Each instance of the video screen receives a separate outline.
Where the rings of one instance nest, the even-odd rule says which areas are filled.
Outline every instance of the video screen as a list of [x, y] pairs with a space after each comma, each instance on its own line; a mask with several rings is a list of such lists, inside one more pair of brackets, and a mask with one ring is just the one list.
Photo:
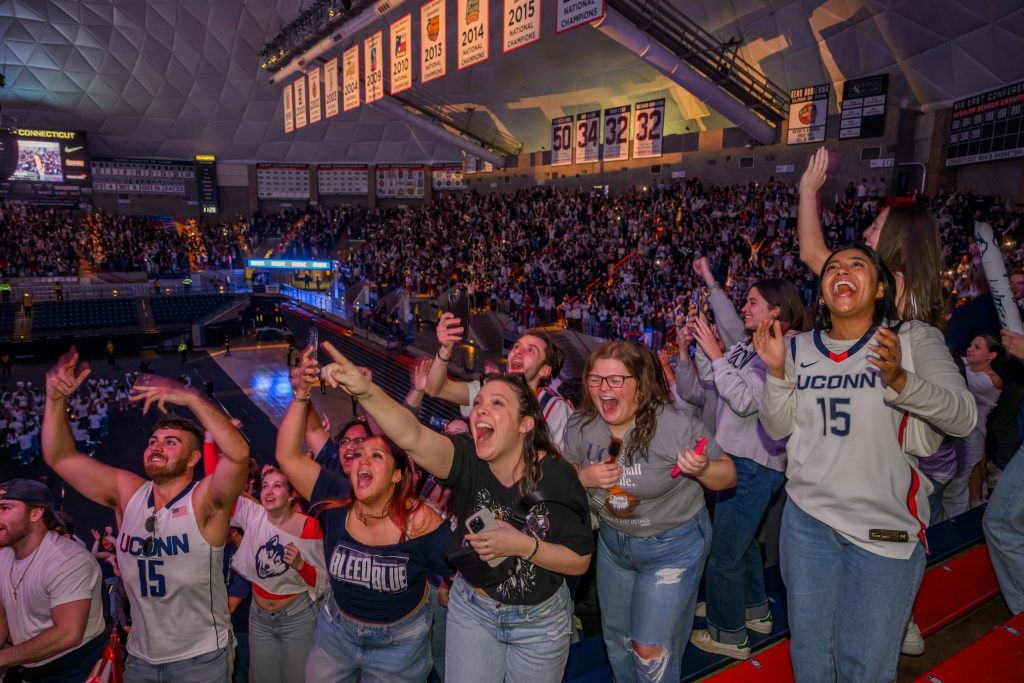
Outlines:
[[18, 144], [18, 158], [15, 171], [11, 177], [12, 180], [53, 182], [64, 182], [62, 168], [60, 142], [19, 139]]

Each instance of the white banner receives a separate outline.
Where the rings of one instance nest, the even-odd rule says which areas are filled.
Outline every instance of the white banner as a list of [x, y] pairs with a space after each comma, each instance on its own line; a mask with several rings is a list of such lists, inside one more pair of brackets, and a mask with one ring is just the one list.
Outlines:
[[438, 191], [454, 191], [466, 189], [463, 179], [463, 166], [459, 163], [437, 165], [431, 166], [432, 186], [433, 190]]
[[556, 17], [556, 33], [560, 33], [597, 20], [605, 15], [604, 0], [557, 0]]
[[823, 142], [825, 138], [828, 106], [830, 90], [830, 83], [791, 90], [791, 101], [788, 120], [787, 141], [788, 145]]
[[541, 32], [541, 0], [504, 0], [503, 31], [503, 51], [507, 53], [539, 40]]
[[376, 196], [380, 198], [423, 198], [425, 194], [425, 169], [418, 165], [393, 165], [384, 164], [376, 166]]
[[365, 165], [331, 164], [321, 164], [318, 168], [318, 194], [322, 196], [333, 195], [346, 195], [367, 196], [369, 191], [369, 168]]
[[323, 87], [325, 107], [325, 118], [336, 116], [339, 110], [338, 103], [338, 62], [337, 58], [333, 58], [324, 65], [324, 82]]
[[551, 166], [571, 165], [573, 161], [573, 116], [566, 116], [553, 119], [551, 130]]
[[359, 50], [358, 45], [354, 45], [343, 53], [343, 110], [348, 111], [359, 106], [360, 100], [359, 67]]
[[283, 92], [284, 129], [285, 134], [290, 133], [294, 130], [293, 86], [290, 83], [284, 87]]
[[658, 157], [662, 155], [665, 103], [664, 99], [648, 101], [636, 103], [634, 111], [634, 136], [633, 159]]
[[600, 137], [600, 111], [579, 113], [576, 117], [576, 144], [575, 149], [576, 163], [587, 163], [599, 161]]
[[307, 124], [306, 82], [305, 75], [298, 78], [294, 83], [295, 101], [295, 125], [296, 129], [304, 128]]
[[365, 93], [364, 102], [370, 103], [382, 98], [384, 94], [383, 79], [382, 31], [378, 31], [364, 41], [365, 80], [364, 81]]
[[411, 33], [411, 15], [407, 15], [390, 25], [391, 62], [390, 67], [390, 93], [393, 95], [408, 89], [412, 87], [412, 56]]
[[481, 62], [487, 59], [489, 55], [489, 0], [457, 0], [458, 24], [457, 66], [460, 70]]
[[603, 128], [603, 161], [615, 161], [628, 159], [629, 147], [629, 133], [631, 114], [631, 104], [605, 110]]
[[321, 94], [320, 71], [319, 67], [315, 67], [308, 72], [309, 94], [309, 124], [318, 123], [321, 119]]
[[432, 0], [421, 7], [421, 67], [420, 82], [425, 83], [444, 76], [446, 72], [446, 0]]

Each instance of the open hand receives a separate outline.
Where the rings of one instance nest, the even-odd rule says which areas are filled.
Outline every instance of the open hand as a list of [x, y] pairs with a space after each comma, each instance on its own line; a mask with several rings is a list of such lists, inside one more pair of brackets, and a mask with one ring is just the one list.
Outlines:
[[143, 401], [143, 414], [147, 413], [154, 402], [163, 413], [167, 413], [166, 403], [182, 406], [188, 406], [198, 398], [198, 393], [193, 389], [186, 387], [180, 383], [169, 378], [148, 374], [141, 374], [132, 387], [132, 395], [129, 399], [132, 403]]
[[783, 379], [785, 375], [785, 343], [780, 322], [767, 319], [760, 322], [752, 337], [755, 350], [766, 366], [770, 374], [778, 379]]

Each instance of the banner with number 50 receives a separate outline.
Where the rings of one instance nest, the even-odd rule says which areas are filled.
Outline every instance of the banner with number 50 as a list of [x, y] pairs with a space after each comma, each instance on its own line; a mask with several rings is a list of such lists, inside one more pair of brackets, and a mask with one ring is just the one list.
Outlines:
[[573, 133], [573, 115], [552, 119], [551, 151], [551, 166], [571, 165], [573, 161], [574, 138]]

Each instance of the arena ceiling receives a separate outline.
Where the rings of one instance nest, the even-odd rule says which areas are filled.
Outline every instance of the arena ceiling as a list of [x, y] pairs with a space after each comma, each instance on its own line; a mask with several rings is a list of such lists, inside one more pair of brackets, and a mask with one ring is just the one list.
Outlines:
[[[87, 130], [93, 155], [187, 159], [198, 153], [215, 153], [221, 160], [318, 162], [335, 161], [384, 162], [459, 160], [459, 150], [367, 106], [287, 135], [283, 132], [281, 86], [269, 84], [257, 58], [261, 47], [301, 10], [298, 0], [0, 0], [0, 65], [8, 84], [0, 92], [2, 113], [16, 117], [21, 127], [54, 127]], [[740, 54], [784, 89], [829, 82], [840, 92], [844, 79], [891, 72], [891, 101], [918, 108], [947, 106], [952, 100], [1024, 79], [1024, 4], [1017, 0], [667, 0], [720, 40], [741, 39]], [[415, 88], [492, 120], [496, 128], [522, 141], [527, 152], [547, 145], [550, 118], [662, 96], [667, 100], [666, 133], [723, 127], [729, 122], [590, 26], [555, 36], [552, 26], [554, 0], [544, 0], [543, 40], [509, 54], [500, 54], [500, 39], [492, 36], [490, 60], [460, 73], [449, 58], [447, 77]], [[420, 0], [410, 0], [355, 38], [357, 40], [412, 10], [416, 37]], [[448, 0], [449, 16], [454, 16], [455, 0]]]

